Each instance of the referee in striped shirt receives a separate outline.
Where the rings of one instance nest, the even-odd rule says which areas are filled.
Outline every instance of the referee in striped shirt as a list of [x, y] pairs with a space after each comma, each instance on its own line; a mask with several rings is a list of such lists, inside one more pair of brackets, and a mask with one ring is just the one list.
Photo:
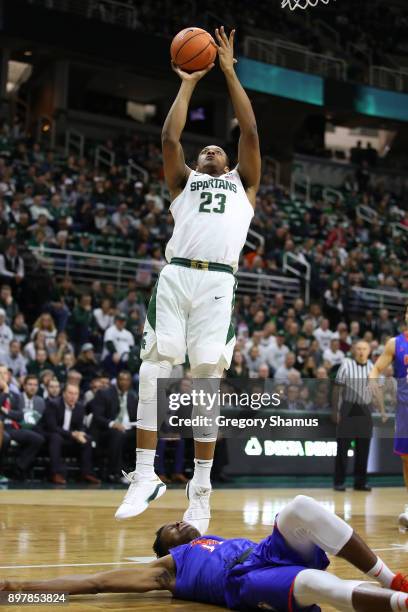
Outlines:
[[335, 491], [345, 491], [345, 485], [349, 447], [353, 439], [355, 440], [354, 489], [358, 491], [370, 491], [371, 489], [367, 484], [367, 468], [370, 444], [373, 430], [371, 390], [369, 386], [368, 377], [373, 367], [373, 363], [369, 358], [371, 350], [369, 344], [364, 341], [357, 341], [353, 348], [353, 357], [344, 359], [337, 373], [333, 395], [333, 416], [337, 426], [337, 453], [335, 465], [334, 486]]

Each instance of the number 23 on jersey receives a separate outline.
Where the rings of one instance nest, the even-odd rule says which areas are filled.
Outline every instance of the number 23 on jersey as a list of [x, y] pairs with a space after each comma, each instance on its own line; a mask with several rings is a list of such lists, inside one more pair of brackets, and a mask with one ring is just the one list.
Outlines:
[[199, 209], [199, 212], [210, 213], [212, 212], [221, 214], [225, 212], [226, 195], [222, 193], [217, 193], [213, 195], [211, 192], [202, 192], [200, 196], [201, 201]]

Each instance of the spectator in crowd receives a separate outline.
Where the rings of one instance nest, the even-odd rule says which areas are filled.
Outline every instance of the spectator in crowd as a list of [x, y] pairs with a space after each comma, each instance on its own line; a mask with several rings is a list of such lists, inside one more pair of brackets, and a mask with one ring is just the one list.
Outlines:
[[39, 382], [37, 377], [33, 375], [28, 375], [24, 378], [23, 387], [23, 393], [20, 394], [18, 407], [23, 413], [23, 420], [22, 420], [24, 427], [42, 434], [41, 424], [40, 422], [43, 416], [45, 409], [45, 402], [43, 398], [38, 395], [39, 386]]
[[361, 337], [361, 332], [360, 325], [359, 321], [351, 321], [350, 326], [350, 341], [353, 343], [360, 339]]
[[92, 484], [97, 484], [101, 482], [92, 474], [92, 452], [91, 439], [85, 431], [84, 424], [85, 411], [79, 400], [79, 387], [71, 384], [67, 384], [61, 398], [47, 402], [47, 406], [44, 415], [44, 427], [48, 434], [48, 442], [51, 472], [51, 482], [57, 485], [66, 485], [66, 465], [63, 454], [70, 453], [79, 455], [80, 471], [80, 481]]
[[26, 360], [23, 356], [21, 350], [21, 343], [17, 340], [13, 340], [10, 342], [8, 355], [5, 355], [4, 361], [8, 368], [11, 370], [13, 377], [21, 382], [25, 376], [27, 372], [26, 364]]
[[25, 344], [24, 349], [24, 354], [25, 358], [29, 361], [35, 360], [36, 356], [37, 350], [42, 349], [46, 351], [48, 356], [48, 351], [46, 345], [46, 337], [44, 331], [38, 331], [35, 335], [35, 339]]
[[344, 352], [340, 350], [340, 342], [337, 338], [333, 338], [330, 343], [330, 347], [324, 350], [323, 355], [323, 360], [327, 369], [335, 368], [341, 365], [341, 364], [345, 358]]
[[56, 337], [55, 342], [51, 342], [48, 346], [48, 350], [49, 358], [53, 366], [58, 366], [63, 360], [65, 354], [69, 353], [74, 354], [75, 350], [73, 344], [69, 342], [67, 333], [64, 331], [60, 331]]
[[12, 341], [13, 337], [13, 333], [11, 329], [6, 322], [6, 313], [4, 309], [0, 308], [0, 358], [4, 358], [8, 355], [9, 351], [10, 342]]
[[19, 397], [10, 389], [10, 375], [6, 366], [0, 364], [0, 420], [3, 424], [3, 451], [7, 453], [11, 440], [18, 444], [17, 451], [17, 455], [14, 465], [14, 477], [19, 480], [26, 480], [28, 471], [32, 465], [44, 441], [43, 436], [37, 432], [21, 427], [24, 420], [24, 414], [19, 405]]
[[266, 353], [265, 357], [267, 362], [269, 366], [274, 373], [279, 368], [284, 365], [285, 359], [289, 352], [289, 348], [285, 343], [285, 334], [283, 330], [282, 330], [277, 333], [276, 338], [276, 344], [269, 349]]
[[314, 332], [314, 336], [317, 340], [319, 344], [319, 347], [322, 352], [330, 347], [330, 345], [333, 335], [333, 333], [330, 328], [330, 321], [326, 318], [321, 321], [321, 322], [318, 328]]
[[118, 372], [125, 367], [128, 359], [131, 348], [134, 346], [135, 342], [133, 335], [125, 328], [127, 316], [123, 313], [118, 313], [115, 317], [114, 324], [105, 331], [104, 338], [104, 346], [102, 356], [105, 369], [113, 376]]
[[343, 317], [345, 308], [340, 282], [337, 280], [333, 280], [330, 287], [325, 291], [324, 296], [324, 311], [330, 322], [330, 327], [336, 327], [339, 322]]
[[107, 298], [102, 299], [100, 307], [93, 309], [93, 315], [95, 323], [95, 332], [97, 336], [98, 340], [99, 348], [102, 348], [103, 337], [107, 329], [113, 325], [114, 321], [114, 310], [112, 307], [111, 299]]
[[27, 372], [36, 376], [40, 378], [45, 370], [52, 370], [52, 365], [48, 358], [47, 352], [45, 348], [39, 348], [36, 352], [34, 360], [30, 360], [27, 365]]
[[6, 313], [6, 321], [8, 325], [11, 325], [14, 319], [19, 312], [19, 308], [13, 296], [11, 286], [6, 284], [1, 286], [0, 291], [0, 308], [4, 309]]
[[18, 246], [16, 241], [11, 241], [3, 254], [0, 254], [0, 282], [7, 283], [15, 290], [17, 291], [25, 276], [25, 270], [23, 258], [18, 254]]
[[387, 336], [393, 336], [395, 333], [395, 327], [392, 321], [389, 316], [389, 311], [386, 309], [380, 309], [379, 314], [376, 326], [376, 332], [380, 339], [382, 339]]
[[24, 314], [19, 312], [14, 318], [11, 328], [12, 330], [14, 339], [18, 340], [22, 345], [25, 345], [29, 337], [29, 330], [28, 326], [25, 321]]
[[291, 374], [297, 376], [297, 371], [294, 366], [296, 362], [296, 355], [292, 352], [288, 352], [285, 358], [284, 364], [278, 368], [275, 372], [274, 378], [278, 383], [282, 383], [286, 384], [289, 383]]
[[[108, 376], [102, 375], [95, 377], [90, 383], [90, 388], [85, 392], [83, 400], [84, 404], [88, 411], [88, 407], [94, 398], [97, 392], [101, 389], [107, 389], [110, 384], [110, 380]], [[90, 426], [88, 424], [88, 429]]]
[[307, 361], [309, 357], [309, 347], [308, 340], [300, 336], [297, 341], [295, 350], [296, 360], [294, 366], [299, 372], [303, 372], [305, 368]]
[[125, 299], [118, 303], [118, 308], [119, 312], [126, 314], [129, 318], [131, 312], [136, 310], [139, 314], [139, 318], [143, 321], [146, 315], [146, 310], [144, 304], [139, 303], [137, 291], [134, 289], [129, 290]]
[[85, 343], [82, 347], [76, 363], [75, 368], [82, 376], [81, 383], [81, 391], [85, 392], [89, 389], [91, 381], [96, 378], [100, 370], [100, 366], [95, 355], [93, 343]]
[[0, 415], [0, 485], [6, 484], [8, 483], [8, 479], [2, 472], [2, 466], [4, 454], [4, 423]]
[[120, 474], [123, 467], [123, 455], [128, 450], [134, 450], [137, 413], [137, 399], [135, 393], [131, 390], [132, 380], [130, 372], [123, 370], [118, 374], [116, 384], [111, 385], [106, 389], [101, 389], [96, 392], [95, 397], [91, 402], [90, 407], [93, 416], [91, 430], [100, 449], [106, 449], [107, 469], [106, 479], [111, 482], [116, 482], [120, 480]]
[[61, 392], [61, 385], [58, 379], [53, 375], [48, 381], [46, 385], [46, 389], [43, 397], [47, 404], [50, 401], [60, 398]]
[[74, 307], [68, 323], [71, 337], [76, 347], [89, 341], [93, 328], [92, 296], [87, 293], [81, 296], [77, 305]]
[[249, 373], [248, 368], [245, 362], [244, 356], [240, 350], [235, 350], [233, 356], [232, 363], [230, 368], [225, 375], [229, 378], [242, 378], [244, 379], [249, 377]]
[[40, 331], [45, 339], [46, 348], [49, 348], [55, 341], [57, 334], [57, 330], [54, 321], [49, 313], [43, 313], [35, 322], [33, 326], [33, 330], [31, 336], [34, 341], [37, 335]]

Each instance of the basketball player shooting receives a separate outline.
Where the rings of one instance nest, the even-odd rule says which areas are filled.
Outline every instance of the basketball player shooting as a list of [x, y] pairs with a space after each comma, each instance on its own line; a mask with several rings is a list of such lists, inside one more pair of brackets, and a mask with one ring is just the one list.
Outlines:
[[[290, 502], [277, 516], [273, 533], [259, 543], [244, 539], [227, 539], [217, 536], [201, 536], [196, 528], [186, 522], [167, 523], [158, 530], [153, 547], [158, 559], [143, 568], [121, 569], [89, 575], [69, 576], [43, 581], [0, 581], [0, 591], [21, 591], [64, 592], [73, 594], [120, 593], [139, 593], [161, 590], [170, 591], [177, 598], [227, 607], [236, 610], [272, 610], [276, 612], [320, 612], [320, 605], [330, 605], [340, 611], [381, 612], [394, 612], [408, 609], [408, 582], [402, 575], [393, 573], [353, 530], [347, 523], [321, 506], [312, 498], [300, 495]], [[326, 552], [344, 559], [385, 588], [381, 588], [369, 582], [343, 580], [325, 571], [329, 563]]]
[[[372, 388], [382, 411], [384, 415], [383, 396], [378, 381], [383, 373], [389, 365], [393, 364], [394, 370], [394, 376], [397, 381], [397, 398], [395, 431], [394, 448], [394, 453], [402, 457], [403, 468], [403, 472], [405, 484], [408, 490], [408, 304], [405, 309], [405, 321], [406, 329], [401, 334], [394, 338], [390, 338], [386, 344], [383, 354], [378, 358], [369, 376], [372, 383]], [[406, 511], [399, 516], [399, 524], [401, 528], [408, 529], [408, 512]]]
[[[188, 73], [173, 65], [173, 69], [181, 79], [181, 87], [162, 128], [162, 145], [165, 177], [171, 198], [170, 210], [174, 219], [174, 230], [165, 252], [168, 265], [162, 270], [150, 300], [143, 334], [142, 363], [140, 370], [136, 460], [135, 471], [127, 475], [130, 485], [125, 497], [115, 515], [118, 520], [135, 517], [144, 511], [150, 503], [165, 493], [166, 487], [154, 472], [154, 461], [157, 442], [157, 382], [159, 378], [169, 378], [173, 365], [184, 363], [187, 352], [193, 379], [220, 379], [225, 368], [229, 369], [235, 343], [235, 336], [231, 321], [236, 283], [234, 275], [254, 212], [255, 201], [260, 179], [261, 162], [256, 121], [250, 101], [234, 71], [234, 30], [228, 38], [222, 26], [216, 33], [218, 56], [240, 129], [238, 165], [231, 171], [226, 153], [220, 146], [208, 145], [199, 154], [195, 171], [186, 165], [180, 140], [186, 121], [190, 100], [199, 81], [213, 68], [214, 64], [201, 71]], [[208, 432], [194, 430], [195, 450], [194, 476], [187, 486], [188, 508], [183, 519], [195, 525], [202, 534], [206, 531], [210, 516], [209, 500], [211, 491], [210, 476], [217, 434], [216, 429]], [[205, 411], [206, 407], [202, 406], [196, 410]]]

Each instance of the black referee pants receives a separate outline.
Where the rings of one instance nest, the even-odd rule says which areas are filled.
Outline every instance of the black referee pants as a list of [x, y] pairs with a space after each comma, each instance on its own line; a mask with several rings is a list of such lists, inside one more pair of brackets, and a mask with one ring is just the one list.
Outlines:
[[367, 471], [369, 452], [373, 428], [370, 406], [346, 403], [341, 407], [340, 420], [337, 430], [337, 454], [335, 464], [334, 485], [343, 485], [346, 481], [348, 458], [348, 452], [351, 446], [352, 441], [355, 440], [354, 471], [354, 486], [357, 487], [365, 486], [367, 479]]

